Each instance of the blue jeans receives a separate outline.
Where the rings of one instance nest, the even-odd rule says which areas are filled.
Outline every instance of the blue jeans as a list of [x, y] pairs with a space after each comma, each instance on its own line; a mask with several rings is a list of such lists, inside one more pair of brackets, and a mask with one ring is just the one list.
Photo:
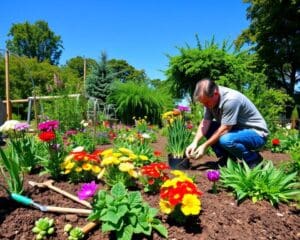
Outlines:
[[[250, 162], [254, 161], [260, 157], [258, 150], [265, 145], [267, 139], [261, 136], [252, 129], [239, 129], [233, 128], [231, 131], [221, 136], [218, 142], [211, 146], [215, 153], [218, 158], [225, 160], [229, 157], [234, 159], [236, 158], [245, 160], [246, 162]], [[212, 121], [209, 129], [205, 137], [209, 139], [218, 128], [219, 128], [220, 124], [214, 121]]]

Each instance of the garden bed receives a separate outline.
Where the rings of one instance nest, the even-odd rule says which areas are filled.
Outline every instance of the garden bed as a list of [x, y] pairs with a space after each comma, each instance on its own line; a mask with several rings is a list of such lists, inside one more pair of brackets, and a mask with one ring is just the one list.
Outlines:
[[[191, 176], [195, 176], [198, 187], [203, 191], [202, 202], [202, 210], [199, 219], [189, 222], [184, 226], [175, 225], [167, 220], [165, 216], [160, 214], [159, 216], [168, 230], [169, 235], [168, 239], [173, 240], [187, 239], [192, 240], [209, 239], [300, 239], [300, 211], [293, 205], [280, 204], [278, 208], [272, 207], [270, 203], [266, 201], [257, 202], [255, 205], [249, 199], [238, 205], [233, 195], [221, 189], [216, 195], [210, 192], [212, 184], [207, 179], [205, 175], [206, 170], [216, 165], [213, 157], [206, 157], [199, 162], [192, 162], [192, 169], [186, 172]], [[48, 239], [67, 239], [63, 232], [64, 225], [70, 223], [75, 226], [84, 226], [87, 222], [86, 218], [72, 214], [63, 214], [45, 213], [30, 207], [26, 207], [7, 199], [7, 194], [0, 188], [0, 239], [34, 239], [34, 235], [32, 229], [36, 220], [42, 217], [47, 217], [55, 219], [55, 235]], [[34, 175], [26, 175], [24, 184], [26, 196], [30, 197], [36, 202], [46, 205], [65, 207], [84, 208], [83, 206], [51, 190], [33, 187], [28, 184], [29, 180], [38, 182], [42, 182], [48, 179], [47, 175], [42, 176]], [[288, 155], [284, 154], [277, 154], [265, 151], [263, 154], [264, 158], [271, 160], [276, 164], [289, 159]], [[109, 234], [102, 234], [99, 228], [90, 232], [86, 239], [94, 240], [105, 239], [115, 239]], [[56, 182], [54, 185], [71, 193], [75, 194], [81, 186], [65, 182]], [[142, 191], [143, 198], [152, 206], [158, 208], [159, 195], [147, 195]], [[154, 149], [164, 151], [165, 142], [165, 138], [159, 138], [157, 143], [154, 144]], [[155, 232], [149, 239], [164, 239]], [[2, 178], [0, 184], [5, 184]], [[133, 239], [148, 239], [141, 237]], [[100, 184], [100, 188], [105, 187]]]

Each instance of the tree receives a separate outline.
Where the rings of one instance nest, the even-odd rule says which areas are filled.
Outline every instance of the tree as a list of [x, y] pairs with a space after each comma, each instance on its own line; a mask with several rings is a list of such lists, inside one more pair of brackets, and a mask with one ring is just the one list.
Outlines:
[[266, 73], [268, 77], [268, 85], [277, 88], [284, 88], [291, 97], [293, 94], [293, 89], [295, 82], [295, 74], [297, 69], [300, 70], [300, 0], [262, 0], [258, 1], [252, 0], [244, 0], [244, 2], [249, 4], [247, 11], [247, 18], [251, 21], [249, 28], [243, 31], [243, 32], [236, 41], [236, 46], [241, 47], [246, 43], [250, 44], [253, 50], [257, 51], [258, 55], [262, 59], [264, 64], [267, 64]]
[[132, 81], [137, 83], [146, 81], [146, 75], [144, 71], [145, 70], [138, 70], [136, 69], [125, 61], [125, 60], [112, 59], [108, 61], [109, 68], [110, 67], [111, 68], [113, 72], [118, 73], [118, 78], [121, 82], [125, 83], [124, 82]]
[[210, 78], [214, 80], [218, 80], [221, 83], [227, 86], [240, 90], [244, 87], [247, 82], [249, 83], [248, 75], [249, 69], [253, 68], [253, 58], [247, 52], [239, 52], [229, 53], [230, 47], [225, 41], [221, 49], [213, 40], [210, 42], [206, 42], [203, 48], [199, 41], [197, 48], [183, 47], [179, 48], [180, 54], [176, 56], [169, 56], [169, 67], [166, 71], [167, 77], [167, 81], [172, 83], [171, 86], [171, 90], [176, 98], [181, 98], [188, 95], [192, 98], [193, 93], [196, 83], [203, 78]]
[[20, 56], [26, 56], [30, 58], [37, 58], [38, 62], [48, 61], [54, 65], [58, 64], [63, 48], [62, 44], [61, 37], [54, 34], [50, 29], [47, 22], [43, 21], [36, 21], [33, 25], [26, 21], [25, 23], [13, 24], [10, 30], [8, 36], [12, 38], [6, 41], [7, 47], [8, 50]]
[[106, 102], [106, 97], [110, 94], [111, 90], [111, 84], [115, 78], [117, 74], [112, 72], [108, 65], [106, 52], [105, 54], [104, 51], [101, 55], [101, 59], [99, 63], [93, 68], [91, 74], [87, 76], [86, 83], [86, 92], [88, 96], [93, 97], [100, 99], [104, 102]]
[[[77, 76], [78, 77], [83, 79], [84, 75], [84, 58], [80, 56], [78, 56], [73, 58], [72, 58], [67, 61], [65, 66], [64, 67], [68, 68], [76, 74]], [[87, 58], [86, 61], [87, 75], [91, 73], [93, 66], [94, 68], [97, 64], [96, 60], [89, 58]]]

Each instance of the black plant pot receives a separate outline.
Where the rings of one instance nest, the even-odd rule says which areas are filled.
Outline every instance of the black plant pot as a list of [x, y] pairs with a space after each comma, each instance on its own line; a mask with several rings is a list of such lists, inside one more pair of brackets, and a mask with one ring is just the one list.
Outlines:
[[189, 169], [190, 165], [190, 161], [189, 159], [185, 157], [181, 158], [177, 158], [173, 157], [173, 155], [172, 154], [168, 154], [168, 163], [171, 169], [184, 170], [185, 170]]

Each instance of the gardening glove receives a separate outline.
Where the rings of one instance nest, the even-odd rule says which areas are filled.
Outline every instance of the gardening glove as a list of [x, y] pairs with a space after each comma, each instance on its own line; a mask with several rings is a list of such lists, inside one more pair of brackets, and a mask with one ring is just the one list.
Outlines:
[[199, 146], [194, 153], [194, 156], [192, 156], [196, 159], [200, 159], [199, 158], [203, 157], [203, 156], [205, 152], [206, 148], [207, 147], [203, 144]]
[[186, 148], [185, 155], [186, 153], [187, 158], [194, 158], [195, 151], [197, 147], [197, 143], [193, 142]]

